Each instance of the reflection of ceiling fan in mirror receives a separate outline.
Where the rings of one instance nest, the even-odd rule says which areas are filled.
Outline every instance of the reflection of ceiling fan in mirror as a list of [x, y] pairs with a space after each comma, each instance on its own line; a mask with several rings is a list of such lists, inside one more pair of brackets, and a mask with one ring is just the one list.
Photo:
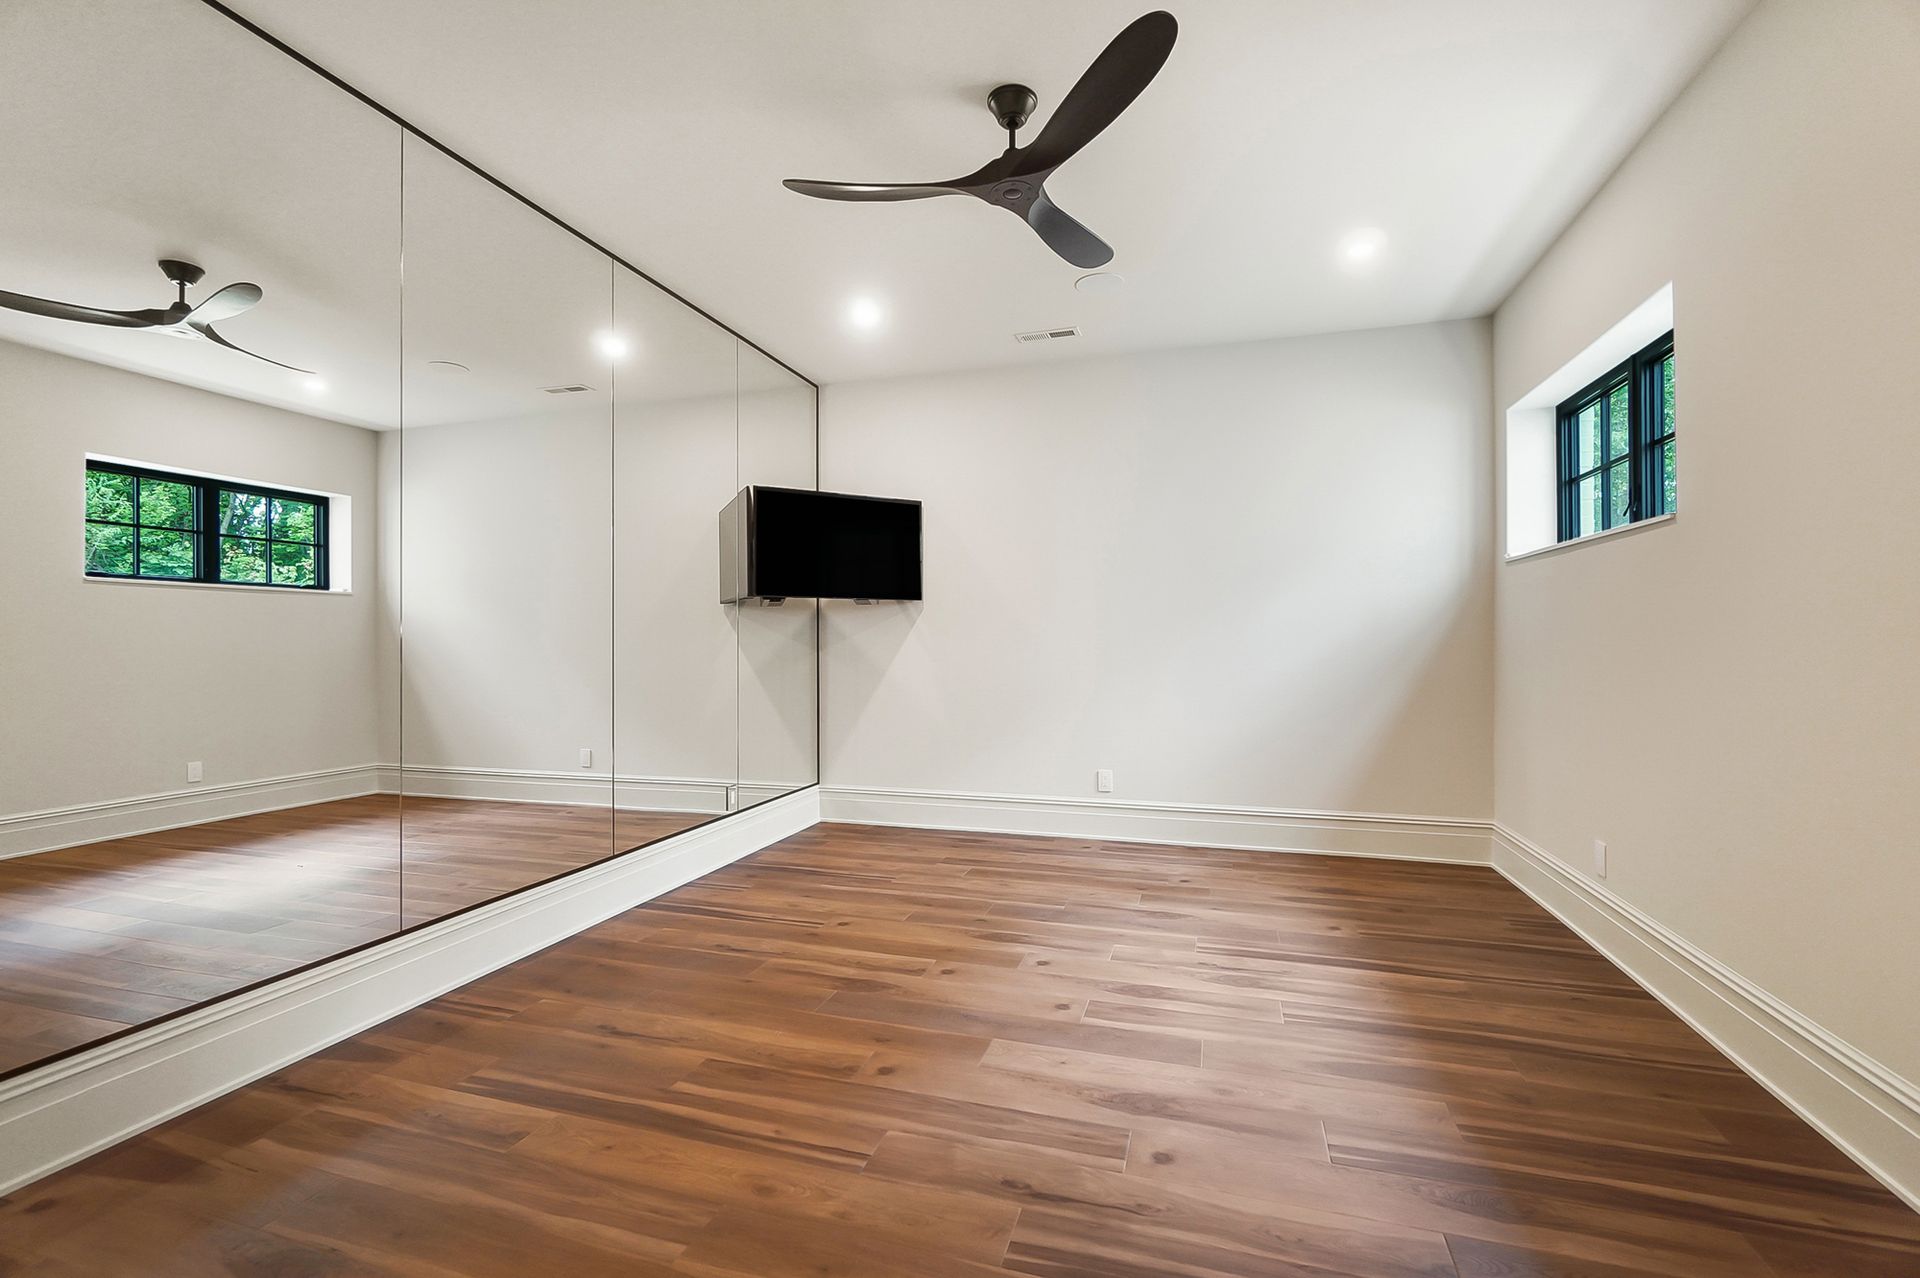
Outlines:
[[47, 317], [115, 327], [152, 330], [172, 336], [204, 340], [290, 371], [311, 374], [311, 370], [297, 368], [241, 348], [214, 331], [213, 323], [239, 315], [256, 305], [264, 295], [260, 287], [252, 283], [233, 283], [219, 289], [195, 305], [188, 303], [185, 291], [202, 280], [205, 271], [200, 266], [180, 260], [162, 259], [157, 263], [169, 281], [178, 287], [178, 299], [165, 308], [133, 311], [114, 311], [41, 298], [0, 290], [0, 307]]

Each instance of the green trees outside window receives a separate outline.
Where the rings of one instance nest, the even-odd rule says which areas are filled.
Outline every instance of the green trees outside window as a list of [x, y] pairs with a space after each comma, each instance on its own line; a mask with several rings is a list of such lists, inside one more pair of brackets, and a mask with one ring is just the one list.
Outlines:
[[237, 486], [220, 481], [90, 461], [86, 471], [85, 570], [89, 575], [317, 589], [326, 589], [326, 539], [328, 504], [324, 497]]

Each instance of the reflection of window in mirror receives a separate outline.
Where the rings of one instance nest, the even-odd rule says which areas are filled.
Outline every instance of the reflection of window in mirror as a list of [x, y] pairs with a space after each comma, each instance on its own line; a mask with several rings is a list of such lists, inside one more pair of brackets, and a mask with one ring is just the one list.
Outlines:
[[93, 577], [328, 590], [328, 496], [89, 459], [85, 479], [85, 573]]

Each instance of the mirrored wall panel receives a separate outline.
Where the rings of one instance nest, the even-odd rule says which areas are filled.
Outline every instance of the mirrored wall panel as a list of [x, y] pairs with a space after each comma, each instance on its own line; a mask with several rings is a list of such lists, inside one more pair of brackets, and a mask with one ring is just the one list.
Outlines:
[[[817, 777], [818, 605], [814, 599], [788, 598], [775, 607], [749, 601], [730, 607], [738, 638], [737, 682], [740, 716], [739, 797], [747, 804], [814, 783]], [[740, 347], [739, 445], [739, 484], [817, 489], [816, 387], [744, 342]]]
[[614, 668], [618, 840], [624, 849], [697, 824], [736, 807], [740, 740], [736, 683], [737, 644], [718, 590], [717, 512], [731, 499], [738, 480], [738, 345], [733, 336], [623, 267], [615, 275], [614, 335], [623, 356], [615, 368], [614, 491], [615, 495]]
[[612, 262], [604, 255], [424, 142], [406, 140], [403, 428], [385, 441], [399, 476], [400, 722], [407, 922], [418, 923], [607, 857], [613, 850], [613, 389], [608, 337], [612, 308]]
[[377, 476], [380, 439], [399, 422], [401, 129], [204, 6], [185, 0], [13, 0], [0, 7], [0, 460], [9, 495], [0, 505], [0, 1018], [0, 1072], [10, 1072], [393, 934], [402, 924], [398, 797], [380, 783], [386, 698], [380, 671], [379, 540], [387, 528]]
[[815, 387], [531, 204], [197, 0], [17, 0], [0, 7], [0, 470], [11, 482], [0, 516], [0, 1076], [17, 1071], [620, 855], [817, 781], [817, 615], [814, 603], [722, 604], [717, 515], [745, 484], [816, 488]]

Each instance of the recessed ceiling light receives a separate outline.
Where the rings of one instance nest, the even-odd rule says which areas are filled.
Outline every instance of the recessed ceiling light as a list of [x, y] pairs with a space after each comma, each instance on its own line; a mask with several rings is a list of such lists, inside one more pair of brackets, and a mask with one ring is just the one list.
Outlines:
[[1112, 294], [1122, 289], [1125, 283], [1124, 277], [1112, 272], [1096, 272], [1081, 277], [1075, 281], [1075, 290], [1089, 294]]
[[321, 377], [311, 376], [304, 379], [303, 388], [310, 394], [323, 394], [327, 388], [327, 384]]
[[1384, 231], [1375, 227], [1362, 227], [1349, 232], [1339, 241], [1338, 252], [1341, 260], [1349, 266], [1364, 266], [1376, 261], [1384, 254], [1387, 244], [1387, 237]]
[[846, 311], [848, 323], [858, 330], [869, 331], [878, 328], [884, 317], [884, 311], [877, 299], [867, 296], [853, 298]]
[[457, 375], [468, 373], [471, 369], [466, 365], [455, 361], [445, 360], [428, 360], [428, 366], [442, 373]]
[[611, 330], [604, 330], [595, 334], [594, 343], [596, 350], [606, 359], [616, 361], [625, 359], [631, 353], [631, 345], [627, 338], [620, 334]]

